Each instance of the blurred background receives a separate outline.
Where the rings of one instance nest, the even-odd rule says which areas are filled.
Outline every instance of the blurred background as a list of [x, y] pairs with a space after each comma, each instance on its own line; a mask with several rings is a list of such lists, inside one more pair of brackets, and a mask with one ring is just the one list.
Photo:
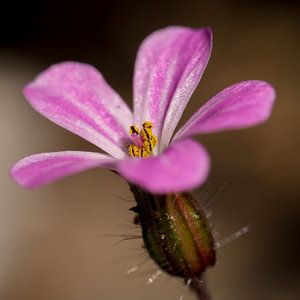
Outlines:
[[[66, 60], [75, 60], [92, 64], [100, 69], [110, 84], [131, 104], [131, 84], [136, 50], [143, 38], [156, 29], [170, 25], [181, 25], [194, 27], [211, 26], [214, 33], [214, 49], [208, 68], [183, 117], [183, 121], [203, 103], [220, 90], [238, 81], [250, 79], [263, 79], [273, 84], [278, 94], [272, 117], [267, 123], [251, 129], [202, 136], [198, 138], [208, 149], [212, 158], [212, 171], [209, 181], [216, 192], [224, 182], [228, 183], [211, 204], [212, 222], [221, 239], [250, 223], [254, 225], [250, 232], [218, 251], [218, 264], [206, 273], [207, 284], [214, 300], [295, 299], [300, 296], [300, 213], [299, 154], [300, 150], [299, 127], [300, 123], [299, 72], [299, 1], [140, 1], [84, 1], [78, 4], [74, 1], [61, 1], [11, 2], [1, 5], [0, 20], [0, 160], [0, 300], [13, 300], [179, 299], [185, 288], [180, 280], [163, 274], [148, 287], [145, 282], [158, 269], [149, 258], [135, 273], [126, 272], [148, 257], [142, 248], [142, 241], [136, 239], [113, 245], [123, 238], [117, 234], [140, 234], [139, 229], [132, 224], [132, 213], [127, 210], [134, 204], [119, 198], [133, 199], [128, 187], [122, 179], [105, 170], [97, 169], [67, 178], [55, 184], [33, 191], [24, 190], [11, 181], [8, 174], [11, 165], [19, 159], [33, 153], [71, 149], [98, 151], [94, 146], [48, 121], [33, 110], [22, 95], [22, 87], [50, 64]], [[194, 299], [194, 294], [186, 292], [184, 300]]]

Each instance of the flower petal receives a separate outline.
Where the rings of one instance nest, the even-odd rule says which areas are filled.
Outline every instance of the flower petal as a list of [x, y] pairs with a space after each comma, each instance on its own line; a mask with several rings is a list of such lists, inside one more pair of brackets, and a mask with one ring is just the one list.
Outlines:
[[192, 140], [183, 140], [172, 144], [167, 148], [166, 148], [162, 154], [148, 158], [136, 158], [123, 160], [117, 163], [117, 169], [119, 173], [129, 181], [152, 193], [159, 194], [174, 193], [192, 189], [204, 182], [208, 174], [210, 164], [208, 155], [205, 149], [199, 144]]
[[154, 125], [154, 131], [160, 140], [164, 148], [167, 145], [188, 102], [190, 97], [197, 85], [209, 60], [212, 46], [212, 35], [210, 29], [201, 29], [197, 30], [183, 27], [168, 27], [168, 28], [156, 31], [144, 40], [140, 47], [138, 52], [135, 66], [134, 83], [134, 116], [136, 125], [140, 125], [145, 121], [151, 121]]
[[256, 125], [268, 119], [270, 115], [275, 97], [275, 92], [272, 86], [264, 81], [253, 80], [251, 81], [246, 81], [235, 84], [223, 90], [211, 99], [197, 111], [177, 133], [173, 139], [186, 138], [195, 134], [216, 132], [229, 129], [240, 129]]
[[74, 174], [96, 167], [103, 167], [113, 169], [113, 166], [116, 160], [110, 156], [98, 153], [75, 151], [63, 151], [59, 152], [55, 152], [35, 154], [24, 158], [16, 163], [11, 170], [11, 175], [16, 182], [21, 185], [28, 188], [34, 188], [53, 182], [69, 175]]
[[54, 65], [42, 73], [31, 83], [25, 87], [24, 93], [30, 104], [40, 113], [55, 123], [80, 136], [99, 147], [116, 158], [121, 158], [125, 156], [124, 152], [121, 148], [129, 137], [128, 129], [132, 122], [132, 114], [127, 106], [120, 97], [106, 82], [101, 74], [92, 66], [85, 64], [73, 62], [66, 62]]

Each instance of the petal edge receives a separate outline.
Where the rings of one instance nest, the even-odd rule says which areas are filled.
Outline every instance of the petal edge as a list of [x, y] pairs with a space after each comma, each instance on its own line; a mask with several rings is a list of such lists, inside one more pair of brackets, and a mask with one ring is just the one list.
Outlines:
[[257, 80], [248, 80], [232, 85], [221, 91], [208, 101], [195, 113], [192, 116], [175, 135], [173, 140], [189, 137], [196, 134], [217, 132], [225, 130], [247, 128], [261, 123], [267, 120], [271, 113], [276, 94], [274, 88], [269, 84], [263, 81]]
[[12, 168], [10, 172], [12, 178], [19, 184], [24, 187], [32, 189], [58, 180], [70, 175], [74, 174], [96, 167], [103, 167], [111, 169], [114, 169], [115, 158], [99, 153], [76, 151], [61, 151], [59, 152], [52, 152], [36, 154], [26, 157], [17, 162]]

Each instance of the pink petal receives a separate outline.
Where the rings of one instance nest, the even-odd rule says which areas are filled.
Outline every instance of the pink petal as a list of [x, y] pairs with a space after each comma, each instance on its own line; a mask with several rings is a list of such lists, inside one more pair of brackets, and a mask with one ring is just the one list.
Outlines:
[[175, 193], [192, 189], [204, 182], [208, 174], [210, 164], [208, 154], [204, 148], [193, 140], [181, 140], [181, 141], [171, 144], [162, 154], [148, 158], [136, 158], [123, 160], [118, 162], [117, 165], [118, 172], [130, 182], [135, 184], [150, 192], [157, 194]]
[[106, 82], [101, 74], [92, 66], [80, 63], [72, 62], [66, 62], [54, 65], [42, 73], [31, 83], [25, 87], [24, 94], [32, 106], [40, 113], [55, 123], [82, 137], [117, 158], [121, 158], [125, 156], [124, 151], [121, 149], [129, 136], [129, 127], [132, 123], [132, 114], [127, 106], [120, 97]]
[[136, 59], [134, 79], [134, 116], [136, 125], [140, 125], [145, 121], [152, 121], [154, 125], [154, 133], [163, 139], [161, 141], [163, 147], [167, 145], [188, 102], [202, 75], [210, 56], [212, 45], [212, 35], [210, 29], [201, 29], [195, 30], [190, 28], [180, 27], [168, 27], [168, 28], [157, 31], [147, 37], [141, 45]]
[[36, 154], [26, 157], [16, 163], [11, 170], [11, 175], [16, 182], [21, 185], [28, 188], [35, 188], [52, 182], [73, 174], [96, 167], [103, 167], [113, 169], [113, 166], [115, 159], [107, 155], [91, 152], [69, 151], [63, 151], [61, 152], [56, 152]]
[[235, 84], [223, 90], [211, 99], [196, 112], [182, 128], [178, 131], [173, 140], [180, 138], [185, 138], [196, 134], [216, 132], [229, 129], [240, 129], [256, 125], [263, 122], [269, 118], [275, 98], [275, 91], [271, 85], [263, 81], [254, 80], [252, 81], [246, 81]]

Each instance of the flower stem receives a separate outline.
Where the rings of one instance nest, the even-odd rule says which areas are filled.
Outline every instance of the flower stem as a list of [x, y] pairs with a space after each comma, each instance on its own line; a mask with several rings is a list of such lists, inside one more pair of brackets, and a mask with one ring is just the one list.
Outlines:
[[206, 287], [206, 285], [205, 281], [201, 278], [193, 278], [193, 279], [190, 285], [190, 290], [192, 290], [196, 295], [198, 300], [211, 300], [211, 297]]

